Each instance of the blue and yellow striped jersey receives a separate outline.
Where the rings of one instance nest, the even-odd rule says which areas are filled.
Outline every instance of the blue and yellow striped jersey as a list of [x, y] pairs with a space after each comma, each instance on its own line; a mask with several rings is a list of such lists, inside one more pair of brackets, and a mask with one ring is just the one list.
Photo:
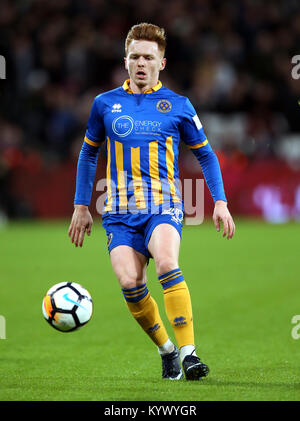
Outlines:
[[[200, 155], [204, 157], [213, 153], [196, 112], [188, 98], [177, 94], [164, 86], [159, 82], [151, 89], [143, 94], [135, 94], [130, 90], [129, 81], [125, 81], [122, 87], [101, 94], [94, 99], [84, 139], [89, 148], [99, 148], [104, 144], [107, 155], [107, 197], [105, 202], [104, 213], [123, 213], [133, 209], [144, 211], [165, 205], [169, 208], [182, 204], [182, 200], [178, 184], [179, 176], [178, 163], [179, 143], [181, 139], [194, 152], [199, 159]], [[77, 187], [75, 199], [75, 203], [89, 204], [90, 197], [82, 190], [80, 181], [77, 173]], [[226, 201], [221, 180], [221, 188], [212, 194], [215, 201], [221, 199]]]

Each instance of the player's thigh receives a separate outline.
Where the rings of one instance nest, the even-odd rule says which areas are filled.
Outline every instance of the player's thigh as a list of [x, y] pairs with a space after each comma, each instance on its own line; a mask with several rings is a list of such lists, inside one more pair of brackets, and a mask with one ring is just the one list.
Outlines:
[[143, 284], [147, 281], [146, 275], [146, 271], [148, 260], [146, 256], [132, 248], [126, 245], [121, 245], [114, 248], [110, 251], [110, 257], [112, 266], [115, 274], [120, 284], [121, 288], [132, 288]]
[[181, 239], [179, 234], [176, 228], [168, 223], [163, 223], [156, 226], [153, 231], [150, 238], [148, 245], [148, 249], [152, 256], [154, 260], [156, 268], [157, 273], [159, 276], [172, 270], [178, 268], [178, 260], [180, 247], [180, 243]]

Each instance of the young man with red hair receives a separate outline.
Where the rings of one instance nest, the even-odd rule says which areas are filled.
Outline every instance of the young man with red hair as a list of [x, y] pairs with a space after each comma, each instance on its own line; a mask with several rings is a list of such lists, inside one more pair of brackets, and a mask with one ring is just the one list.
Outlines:
[[[102, 219], [108, 238], [108, 248], [113, 269], [118, 280], [130, 312], [157, 347], [162, 359], [162, 377], [174, 380], [183, 378], [183, 372], [187, 380], [198, 380], [207, 375], [210, 369], [196, 355], [191, 300], [187, 284], [179, 267], [178, 260], [184, 211], [178, 184], [178, 147], [181, 139], [198, 158], [215, 204], [213, 219], [218, 232], [223, 222], [223, 236], [233, 238], [235, 225], [228, 209], [218, 159], [209, 144], [200, 121], [190, 101], [163, 86], [159, 80], [159, 74], [166, 66], [165, 50], [166, 42], [164, 30], [155, 25], [143, 23], [130, 28], [125, 45], [125, 65], [130, 78], [120, 87], [97, 96], [94, 100], [81, 152], [78, 160], [75, 207], [68, 234], [76, 246], [82, 246], [86, 232], [90, 236], [93, 220], [88, 208], [91, 197], [99, 150], [103, 145], [107, 154], [107, 193]], [[163, 289], [165, 310], [174, 332], [178, 347], [172, 343], [160, 316], [158, 306], [148, 290], [146, 272], [149, 258], [153, 258], [158, 278]]]

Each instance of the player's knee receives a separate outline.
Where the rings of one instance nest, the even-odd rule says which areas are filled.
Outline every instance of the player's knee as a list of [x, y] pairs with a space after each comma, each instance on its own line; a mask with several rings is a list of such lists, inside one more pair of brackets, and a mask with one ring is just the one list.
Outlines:
[[173, 258], [169, 256], [160, 256], [162, 257], [158, 257], [155, 262], [157, 274], [159, 276], [175, 269], [178, 268], [178, 262]]
[[138, 276], [138, 274], [134, 273], [123, 273], [119, 275], [119, 282], [122, 289], [129, 289], [134, 288], [143, 283], [145, 283], [142, 276]]

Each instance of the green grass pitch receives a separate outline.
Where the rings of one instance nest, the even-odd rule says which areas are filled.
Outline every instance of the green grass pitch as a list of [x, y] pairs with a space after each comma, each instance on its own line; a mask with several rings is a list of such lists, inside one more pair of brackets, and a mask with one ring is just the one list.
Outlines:
[[[193, 307], [196, 342], [198, 353], [211, 369], [210, 375], [203, 382], [169, 382], [161, 379], [161, 363], [156, 348], [129, 314], [116, 279], [113, 275], [106, 249], [106, 236], [99, 222], [95, 221], [91, 237], [86, 238], [83, 249], [73, 247], [67, 236], [68, 222], [38, 222], [14, 223], [0, 229], [0, 313], [6, 319], [6, 339], [0, 339], [0, 401], [55, 401], [125, 401], [223, 401], [230, 400], [281, 401], [300, 400], [300, 366], [299, 361], [300, 341], [292, 338], [292, 317], [300, 313], [299, 276], [299, 250], [300, 224], [268, 225], [259, 221], [238, 220], [235, 239], [228, 241], [216, 232], [212, 222], [208, 221], [197, 227], [184, 227], [180, 258], [180, 265], [191, 292]], [[42, 317], [41, 305], [44, 294], [52, 285], [62, 281], [77, 281], [89, 290], [94, 300], [94, 313], [90, 322], [80, 330], [72, 333], [61, 333], [51, 328]], [[163, 296], [152, 261], [148, 269], [148, 287], [159, 305], [170, 335], [174, 338], [163, 308]]]

